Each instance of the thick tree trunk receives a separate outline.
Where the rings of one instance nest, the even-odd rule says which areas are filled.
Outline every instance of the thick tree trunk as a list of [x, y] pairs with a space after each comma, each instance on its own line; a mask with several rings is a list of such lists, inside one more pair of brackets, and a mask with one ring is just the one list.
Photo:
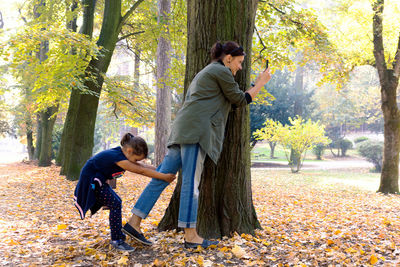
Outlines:
[[[219, 238], [223, 236], [230, 235], [234, 232], [243, 233], [254, 233], [254, 229], [260, 228], [252, 201], [249, 143], [250, 138], [249, 115], [249, 108], [237, 108], [231, 112], [228, 119], [222, 153], [217, 166], [207, 157], [200, 187], [200, 195], [197, 230], [203, 236], [207, 238]], [[241, 89], [245, 90], [249, 86], [251, 48], [255, 14], [257, 5], [257, 0], [236, 1], [232, 0], [223, 1], [213, 0], [189, 0], [187, 5], [188, 13], [188, 40], [185, 85], [185, 91], [192, 79], [209, 61], [209, 51], [212, 44], [219, 40], [223, 41], [232, 40], [242, 45], [247, 55], [243, 64], [243, 70], [237, 74], [237, 80]], [[172, 229], [177, 227], [180, 180], [179, 180], [168, 208], [159, 226], [160, 230]]]
[[46, 111], [40, 113], [42, 128], [41, 126], [42, 131], [42, 135], [41, 137], [42, 139], [38, 165], [41, 166], [49, 166], [51, 165], [52, 153], [52, 136], [54, 125], [56, 120], [56, 116], [54, 115], [58, 110], [58, 106], [54, 106], [46, 109]]
[[[167, 148], [166, 144], [170, 133], [171, 115], [171, 88], [167, 85], [168, 79], [168, 73], [170, 65], [170, 53], [171, 47], [169, 39], [164, 37], [166, 33], [162, 32], [158, 42], [157, 51], [157, 71], [156, 75], [157, 79], [156, 114], [155, 132], [156, 134], [155, 143], [155, 165], [159, 165], [162, 161], [166, 153]], [[170, 13], [171, 5], [170, 0], [158, 0], [158, 10], [159, 12], [158, 23], [163, 25], [168, 26], [168, 17]]]
[[381, 106], [384, 117], [384, 144], [383, 159], [380, 186], [377, 192], [388, 193], [399, 193], [399, 187], [398, 183], [399, 173], [400, 132], [400, 112], [397, 103], [397, 90], [400, 73], [400, 36], [393, 65], [393, 69], [388, 69], [386, 63], [383, 42], [383, 29], [382, 18], [384, 6], [384, 0], [376, 0], [373, 5], [374, 14], [373, 21], [373, 34], [374, 54], [380, 81], [381, 89]]
[[68, 180], [75, 180], [79, 179], [80, 170], [86, 161], [91, 157], [94, 144], [94, 133], [98, 104], [102, 86], [104, 80], [103, 76], [107, 71], [118, 37], [121, 18], [121, 0], [106, 0], [104, 10], [103, 21], [99, 39], [97, 44], [103, 48], [103, 54], [97, 58], [91, 60], [86, 70], [86, 76], [90, 77], [94, 77], [95, 81], [91, 80], [86, 80], [85, 85], [90, 93], [81, 95], [76, 116], [72, 137], [71, 150], [71, 155], [68, 162], [64, 161], [64, 164], [67, 164], [66, 175]]
[[[75, 89], [71, 92], [68, 109], [66, 117], [64, 124], [62, 136], [61, 138], [60, 149], [56, 162], [58, 165], [62, 166], [60, 173], [61, 175], [65, 175], [69, 165], [70, 160], [73, 137], [74, 128], [78, 110], [81, 95], [80, 91]], [[94, 14], [95, 10], [96, 0], [82, 0], [82, 4], [84, 8], [83, 15], [83, 22], [80, 31], [80, 33], [88, 36], [88, 38], [92, 38], [94, 21]]]

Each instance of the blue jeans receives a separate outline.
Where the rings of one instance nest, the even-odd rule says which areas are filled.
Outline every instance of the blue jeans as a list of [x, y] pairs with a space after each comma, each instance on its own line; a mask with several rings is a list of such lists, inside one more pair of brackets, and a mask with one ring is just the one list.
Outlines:
[[[178, 227], [187, 228], [196, 228], [198, 201], [199, 192], [198, 188], [200, 181], [205, 157], [205, 153], [198, 144], [190, 144], [186, 145], [175, 145], [168, 148], [168, 151], [161, 164], [158, 166], [157, 171], [164, 173], [177, 173], [182, 167], [182, 185], [180, 195], [180, 201], [178, 223]], [[163, 191], [169, 183], [159, 179], [152, 178], [152, 179], [141, 194], [132, 211], [136, 215], [142, 218], [146, 218], [157, 201]]]

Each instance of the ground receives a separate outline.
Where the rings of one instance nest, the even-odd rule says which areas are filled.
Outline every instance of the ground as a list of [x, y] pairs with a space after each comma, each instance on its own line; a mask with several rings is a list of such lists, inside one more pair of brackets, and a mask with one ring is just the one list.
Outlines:
[[[385, 266], [400, 266], [400, 221], [398, 213], [400, 198], [396, 195], [382, 195], [375, 192], [379, 179], [379, 174], [370, 174], [367, 167], [350, 168], [339, 170], [305, 170], [298, 174], [293, 174], [287, 169], [252, 168], [253, 201], [262, 227], [254, 236], [236, 234], [232, 237], [224, 237], [218, 246], [207, 250], [184, 250], [182, 233], [156, 231], [156, 227], [168, 204], [174, 185], [168, 187], [148, 218], [142, 223], [145, 234], [155, 245], [151, 247], [140, 246], [128, 237], [128, 243], [138, 248], [131, 254], [114, 251], [109, 245], [108, 211], [102, 211], [81, 221], [72, 201], [72, 197], [76, 182], [67, 180], [59, 174], [59, 166], [41, 167], [25, 163], [5, 163], [0, 166], [0, 265], [5, 266], [94, 266], [124, 265], [137, 266], [315, 266], [366, 266], [370, 265]], [[130, 210], [149, 179], [138, 175], [128, 174], [118, 182], [117, 191], [123, 200], [123, 219], [129, 219]]]

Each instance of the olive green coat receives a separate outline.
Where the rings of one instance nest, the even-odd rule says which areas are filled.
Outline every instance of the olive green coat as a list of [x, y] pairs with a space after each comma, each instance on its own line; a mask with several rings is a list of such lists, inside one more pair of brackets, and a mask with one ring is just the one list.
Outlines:
[[170, 146], [176, 144], [194, 144], [199, 143], [201, 147], [216, 164], [221, 153], [224, 137], [225, 127], [232, 103], [238, 106], [243, 106], [247, 104], [245, 96], [245, 92], [241, 91], [229, 68], [218, 62], [213, 62], [207, 66], [197, 74], [191, 83], [188, 89], [184, 104], [178, 112], [171, 129], [171, 134], [167, 145]]

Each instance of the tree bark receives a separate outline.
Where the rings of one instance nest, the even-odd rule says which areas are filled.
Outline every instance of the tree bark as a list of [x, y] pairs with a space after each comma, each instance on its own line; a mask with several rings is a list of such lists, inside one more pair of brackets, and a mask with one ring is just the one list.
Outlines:
[[34, 159], [34, 156], [35, 148], [33, 144], [33, 138], [32, 123], [30, 115], [28, 114], [26, 121], [25, 120], [26, 126], [27, 146], [28, 153], [28, 157], [30, 161]]
[[400, 36], [393, 65], [393, 69], [388, 69], [385, 58], [383, 42], [383, 30], [382, 18], [384, 6], [384, 0], [376, 0], [373, 4], [373, 9], [374, 13], [373, 20], [373, 33], [374, 55], [379, 76], [381, 88], [381, 106], [384, 118], [384, 144], [383, 159], [380, 186], [377, 192], [388, 193], [399, 193], [398, 179], [399, 175], [399, 162], [400, 140], [400, 113], [397, 104], [397, 90], [400, 72]]
[[[225, 133], [225, 137], [222, 154], [216, 166], [207, 156], [200, 186], [200, 194], [197, 229], [199, 234], [207, 238], [217, 238], [230, 235], [234, 232], [243, 233], [254, 233], [255, 228], [260, 228], [252, 200], [250, 168], [250, 151], [249, 144], [250, 138], [249, 111], [247, 107], [234, 109], [229, 115]], [[231, 0], [224, 1], [212, 0], [189, 0], [187, 5], [188, 13], [188, 40], [185, 82], [185, 91], [195, 75], [210, 62], [209, 51], [214, 43], [219, 40], [223, 41], [232, 40], [242, 45], [247, 55], [243, 64], [243, 70], [237, 74], [236, 79], [243, 91], [249, 86], [251, 48], [255, 14], [258, 1], [254, 0], [239, 1]], [[160, 230], [173, 229], [177, 227], [177, 222], [179, 203], [179, 195], [181, 179], [179, 179], [168, 208], [159, 226]]]
[[275, 148], [277, 144], [277, 142], [268, 142], [270, 147], [270, 159], [274, 159], [274, 156]]
[[[157, 68], [156, 72], [157, 84], [156, 109], [155, 137], [155, 166], [159, 165], [162, 161], [166, 153], [167, 147], [166, 146], [170, 132], [171, 116], [171, 88], [167, 85], [168, 77], [168, 72], [171, 60], [170, 55], [171, 45], [169, 39], [164, 37], [166, 35], [162, 30], [158, 41], [157, 52]], [[158, 23], [164, 27], [168, 27], [168, 22], [171, 6], [170, 0], [158, 0], [158, 10], [159, 12]]]
[[41, 122], [41, 127], [42, 133], [41, 137], [42, 139], [38, 165], [41, 166], [49, 166], [51, 165], [52, 153], [52, 135], [54, 126], [56, 119], [56, 115], [54, 115], [58, 110], [58, 106], [54, 106], [46, 109], [46, 111], [40, 112]]

